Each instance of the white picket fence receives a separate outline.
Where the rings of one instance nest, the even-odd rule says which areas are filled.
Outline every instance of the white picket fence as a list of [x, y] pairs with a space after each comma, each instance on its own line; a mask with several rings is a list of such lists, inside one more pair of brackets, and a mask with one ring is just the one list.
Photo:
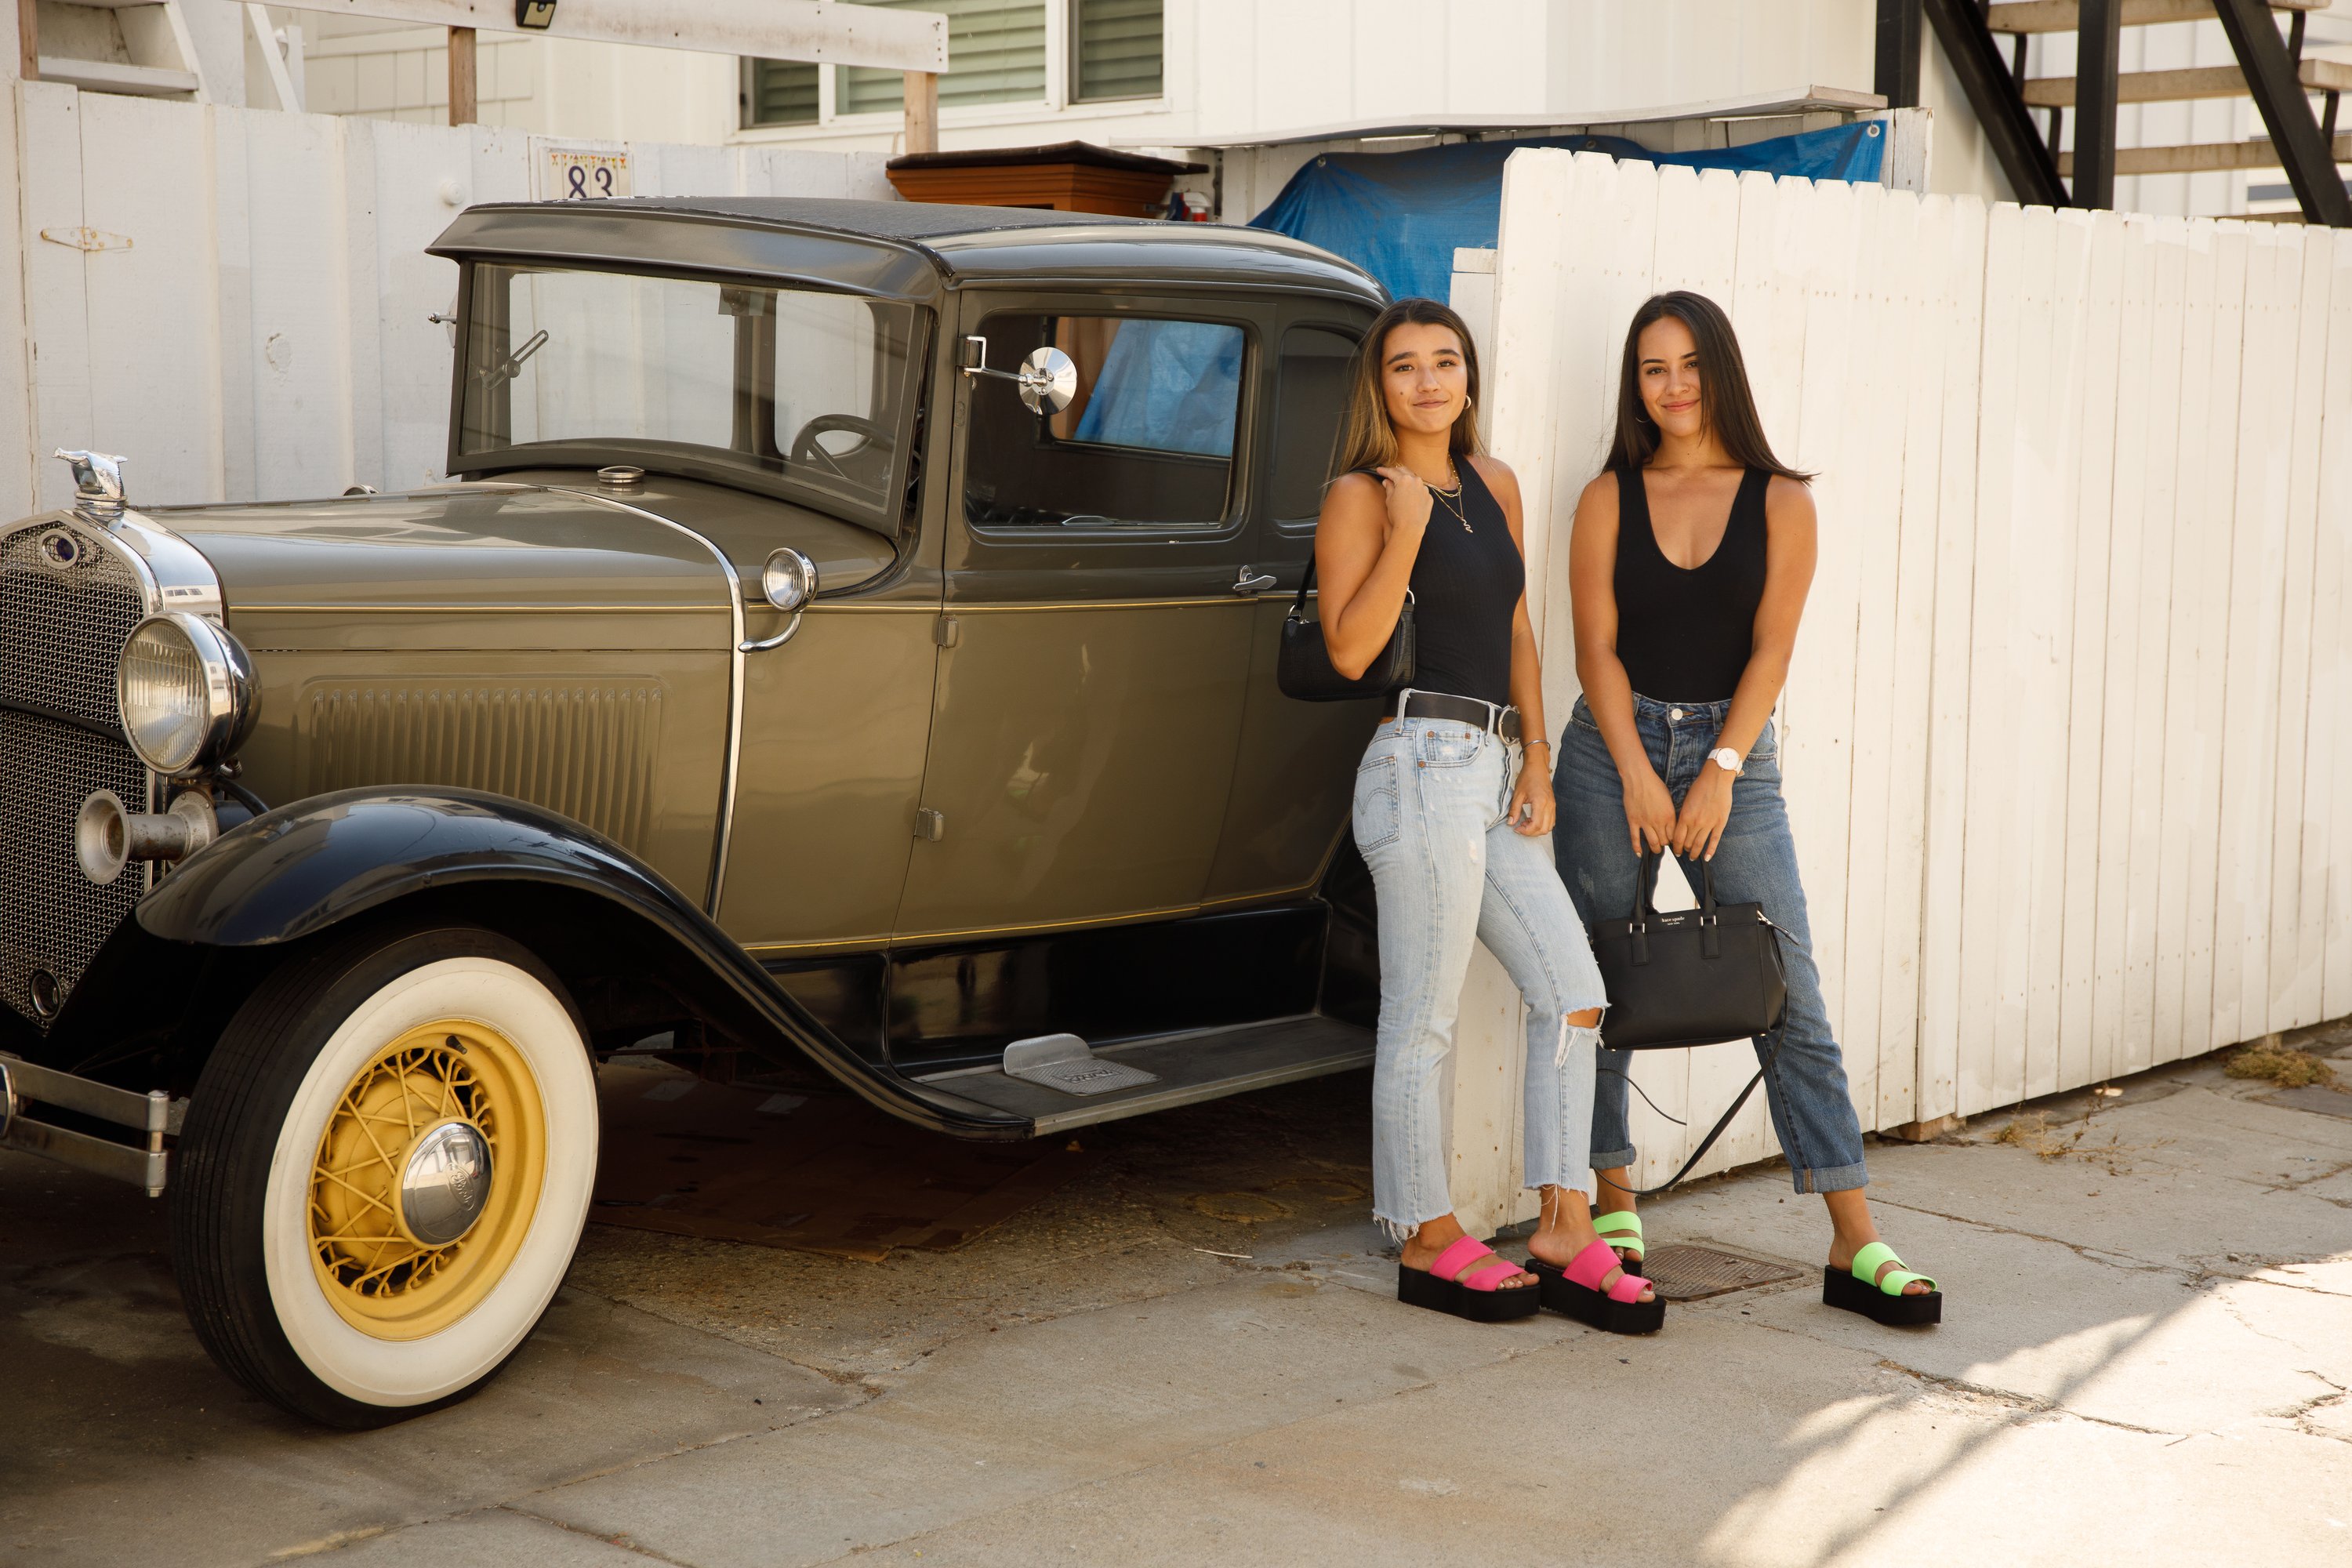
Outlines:
[[[388, 489], [442, 477], [453, 351], [449, 329], [427, 319], [452, 311], [457, 268], [423, 250], [467, 204], [531, 197], [535, 137], [495, 127], [443, 128], [83, 93], [59, 84], [16, 83], [13, 112], [24, 292], [0, 287], [0, 353], [27, 367], [29, 395], [0, 389], [0, 517], [64, 503], [71, 483], [53, 447], [93, 447], [127, 455], [126, 480], [135, 499], [154, 503], [319, 496], [360, 482]], [[628, 145], [634, 195], [894, 196], [877, 154], [641, 143]]]
[[[1488, 370], [1495, 447], [1521, 477], [1550, 716], [1562, 721], [1575, 695], [1565, 541], [1577, 496], [1602, 460], [1624, 328], [1643, 298], [1671, 287], [1705, 291], [1731, 312], [1772, 443], [1783, 459], [1817, 473], [1821, 559], [1780, 717], [1782, 765], [1825, 990], [1865, 1130], [2011, 1104], [2352, 1011], [2352, 620], [2343, 615], [2352, 525], [2352, 233], [2285, 226], [2031, 209], [1844, 184], [1711, 174], [1541, 150], [1508, 163]], [[1515, 1081], [1516, 1001], [1491, 969], [1475, 977], [1455, 1113], [1457, 1170], [1487, 1215], [1517, 1208], [1501, 1163], [1511, 1119], [1493, 1087]], [[1755, 1068], [1745, 1043], [1641, 1058], [1635, 1077], [1662, 1109], [1704, 1131]], [[1696, 1141], [1634, 1101], [1645, 1179], [1663, 1179]], [[1759, 1099], [1702, 1169], [1720, 1169], [1778, 1152]]]

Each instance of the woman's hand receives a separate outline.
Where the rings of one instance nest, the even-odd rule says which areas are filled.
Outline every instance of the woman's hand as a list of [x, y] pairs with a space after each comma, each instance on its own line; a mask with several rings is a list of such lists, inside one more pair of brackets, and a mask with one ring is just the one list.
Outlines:
[[1645, 759], [1635, 774], [1623, 781], [1622, 794], [1632, 845], [1637, 857], [1646, 850], [1663, 850], [1672, 840], [1676, 828], [1676, 814], [1670, 792]]
[[1685, 797], [1673, 828], [1673, 846], [1678, 855], [1711, 860], [1725, 830], [1732, 802], [1734, 775], [1711, 761], [1704, 764]]
[[1417, 531], [1424, 528], [1432, 513], [1433, 500], [1427, 484], [1408, 468], [1392, 466], [1377, 468], [1385, 490], [1389, 528], [1391, 534], [1400, 530]]
[[1550, 834], [1556, 823], [1556, 804], [1549, 773], [1550, 747], [1543, 742], [1536, 742], [1523, 749], [1519, 773], [1509, 802], [1507, 818], [1516, 832], [1530, 838]]

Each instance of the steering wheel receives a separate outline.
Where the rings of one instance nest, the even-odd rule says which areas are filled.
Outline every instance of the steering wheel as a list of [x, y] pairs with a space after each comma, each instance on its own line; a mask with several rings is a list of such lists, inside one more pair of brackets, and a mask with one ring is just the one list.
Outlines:
[[835, 431], [847, 431], [863, 437], [866, 444], [888, 450], [892, 445], [888, 431], [881, 424], [863, 416], [846, 414], [825, 414], [808, 420], [794, 437], [788, 452], [788, 461], [792, 466], [820, 459], [837, 478], [850, 479], [834, 454], [818, 443], [818, 436]]

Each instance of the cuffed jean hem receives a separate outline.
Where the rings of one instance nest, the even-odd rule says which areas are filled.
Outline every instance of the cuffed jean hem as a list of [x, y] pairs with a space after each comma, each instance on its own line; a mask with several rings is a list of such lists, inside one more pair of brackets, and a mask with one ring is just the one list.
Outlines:
[[1596, 1170], [1620, 1169], [1633, 1165], [1638, 1157], [1638, 1151], [1631, 1145], [1620, 1150], [1596, 1150], [1591, 1152], [1592, 1164]]
[[1848, 1165], [1820, 1169], [1801, 1170], [1791, 1167], [1794, 1190], [1801, 1194], [1822, 1194], [1861, 1189], [1867, 1185], [1868, 1180], [1865, 1164], [1857, 1163]]

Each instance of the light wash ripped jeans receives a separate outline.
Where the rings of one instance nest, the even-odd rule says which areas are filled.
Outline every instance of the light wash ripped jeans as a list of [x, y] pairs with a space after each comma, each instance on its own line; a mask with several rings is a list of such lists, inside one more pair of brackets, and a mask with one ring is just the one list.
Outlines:
[[1522, 749], [1478, 727], [1442, 720], [1416, 719], [1381, 724], [1363, 756], [1354, 793], [1353, 832], [1376, 884], [1381, 992], [1373, 1091], [1374, 1213], [1393, 1237], [1407, 1239], [1423, 1223], [1451, 1212], [1439, 1074], [1452, 1046], [1460, 996], [1475, 942], [1483, 942], [1505, 967], [1528, 1004], [1523, 1110], [1525, 1184], [1593, 1192], [1590, 1152], [1598, 1029], [1570, 1026], [1567, 1016], [1605, 1004], [1604, 987], [1548, 841], [1515, 833], [1505, 817]]

